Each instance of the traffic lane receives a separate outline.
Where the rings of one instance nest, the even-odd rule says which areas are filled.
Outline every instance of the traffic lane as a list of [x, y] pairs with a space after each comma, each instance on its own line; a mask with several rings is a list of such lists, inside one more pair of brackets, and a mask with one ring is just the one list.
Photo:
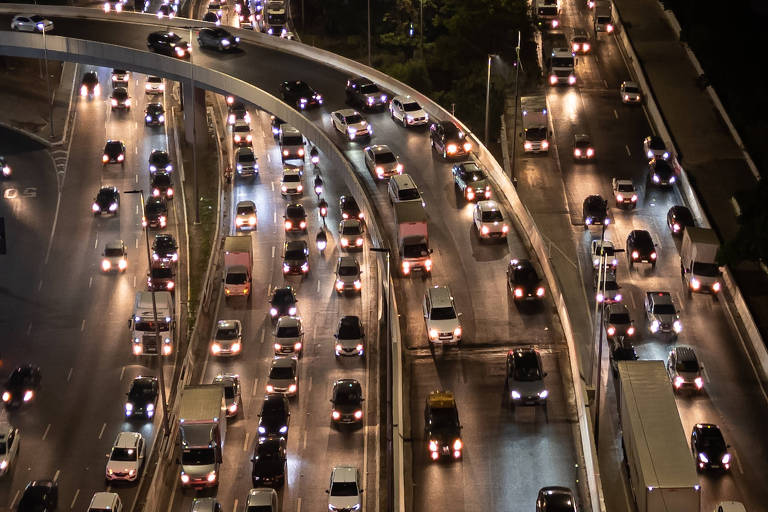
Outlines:
[[[542, 406], [520, 407], [511, 412], [504, 398], [505, 354], [509, 346], [486, 350], [461, 351], [443, 359], [443, 367], [436, 370], [428, 354], [413, 354], [410, 360], [410, 401], [413, 434], [414, 504], [417, 509], [460, 510], [494, 510], [501, 503], [515, 503], [534, 506], [539, 488], [549, 485], [565, 485], [575, 490], [575, 450], [571, 426], [573, 420], [560, 377], [560, 368], [568, 365], [566, 349], [560, 344], [552, 347], [541, 347], [544, 370], [549, 373], [545, 379], [550, 395], [546, 414]], [[455, 394], [461, 423], [464, 452], [462, 461], [429, 461], [424, 433], [424, 405], [428, 393], [439, 389], [452, 390]]]

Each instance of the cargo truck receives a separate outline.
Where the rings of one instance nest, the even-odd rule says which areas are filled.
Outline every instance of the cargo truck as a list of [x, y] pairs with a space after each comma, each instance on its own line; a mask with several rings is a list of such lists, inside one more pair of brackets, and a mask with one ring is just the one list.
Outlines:
[[424, 278], [431, 273], [432, 267], [431, 250], [428, 243], [428, 236], [427, 217], [425, 209], [421, 202], [412, 201], [394, 203], [394, 213], [397, 230], [398, 253], [400, 260], [400, 265], [403, 276], [408, 276], [415, 271], [421, 271]]
[[681, 276], [689, 294], [693, 292], [705, 292], [712, 293], [715, 298], [722, 287], [720, 270], [716, 262], [716, 258], [720, 243], [714, 230], [689, 226], [684, 230], [680, 253], [681, 261]]
[[250, 297], [252, 285], [252, 278], [253, 256], [250, 234], [245, 236], [226, 236], [224, 246], [224, 279], [223, 277], [225, 298], [240, 296]]
[[560, 17], [560, 4], [559, 0], [535, 0], [534, 15], [538, 27], [543, 30], [558, 28], [560, 24], [559, 15]]
[[133, 314], [129, 320], [128, 324], [131, 334], [132, 353], [137, 356], [144, 355], [160, 355], [169, 356], [173, 351], [175, 325], [173, 297], [169, 291], [150, 292], [152, 291], [136, 292]]
[[672, 387], [663, 361], [618, 361], [619, 411], [619, 421], [630, 484], [638, 512], [699, 512], [701, 495], [699, 481], [696, 469], [678, 411]]
[[524, 96], [520, 98], [521, 104], [523, 134], [523, 143], [525, 152], [547, 152], [549, 147], [548, 138], [548, 113], [546, 100], [546, 96], [542, 95], [535, 96]]
[[607, 0], [598, 0], [595, 6], [594, 13], [594, 29], [596, 33], [601, 32], [612, 33], [615, 28], [612, 17], [613, 14], [611, 1]]
[[218, 485], [220, 467], [222, 462], [226, 431], [226, 405], [223, 385], [215, 384], [186, 386], [182, 392], [179, 414], [179, 434], [181, 453], [180, 463], [181, 467], [180, 479], [182, 487], [195, 488], [212, 487]]

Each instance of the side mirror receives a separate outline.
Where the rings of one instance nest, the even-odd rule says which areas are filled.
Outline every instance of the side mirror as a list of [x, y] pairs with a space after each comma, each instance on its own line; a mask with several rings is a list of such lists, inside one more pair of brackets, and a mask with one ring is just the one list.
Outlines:
[[333, 337], [337, 339], [338, 339], [338, 334], [334, 334]]
[[543, 372], [543, 377], [547, 377], [548, 373], [547, 372]]
[[329, 494], [329, 489], [326, 489], [325, 492], [327, 494]]
[[131, 318], [129, 318], [128, 321], [128, 328], [130, 329], [132, 326], [133, 319]]
[[182, 464], [180, 462], [180, 459], [178, 458], [176, 458], [176, 464], [178, 465]]
[[428, 254], [432, 254], [433, 253], [433, 249], [430, 248], [428, 252], [430, 253]]
[[462, 317], [463, 315], [464, 314], [460, 312], [456, 315], [459, 317]]

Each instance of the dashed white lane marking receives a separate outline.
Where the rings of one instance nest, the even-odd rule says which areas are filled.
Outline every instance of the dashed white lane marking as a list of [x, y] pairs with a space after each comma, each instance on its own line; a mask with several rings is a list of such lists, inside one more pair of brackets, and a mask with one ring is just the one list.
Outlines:
[[628, 145], [625, 145], [626, 153], [627, 151], [628, 156], [631, 156], [631, 153], [629, 148]]
[[613, 112], [616, 119], [619, 119], [619, 116], [616, 110], [614, 108]]
[[248, 449], [248, 444], [250, 433], [248, 432], [246, 432], [243, 444], [243, 451], [247, 451]]
[[254, 382], [252, 390], [252, 396], [256, 396], [258, 392], [258, 384], [259, 380], [257, 376], [254, 380]]
[[236, 499], [235, 499], [233, 503], [233, 511], [231, 512], [237, 512], [238, 502], [240, 500]]
[[38, 291], [40, 291], [42, 287], [43, 283], [43, 282], [42, 278], [39, 282], [38, 287]]
[[94, 276], [90, 276], [89, 278], [89, 282], [88, 287], [90, 288], [92, 287], [93, 277]]
[[82, 333], [85, 329], [86, 321], [84, 318], [81, 323], [81, 331]]
[[80, 489], [78, 488], [75, 493], [70, 505], [70, 509], [73, 509], [76, 501], [79, 495], [80, 491]]
[[297, 502], [297, 512], [301, 512], [302, 497], [298, 497]]
[[32, 323], [29, 323], [26, 331], [26, 335], [29, 336], [31, 333], [32, 327]]
[[15, 504], [20, 494], [20, 490], [17, 490], [9, 506], [9, 510], [13, 510]]
[[60, 475], [60, 471], [61, 470], [57, 469], [54, 475], [53, 480], [55, 482], [57, 482]]
[[275, 246], [272, 246], [271, 251], [272, 258], [274, 259], [275, 255], [275, 248], [276, 250]]
[[42, 437], [43, 442], [46, 438], [50, 430], [51, 426], [51, 424], [49, 423], [46, 428]]
[[67, 382], [70, 382], [73, 372], [74, 368], [72, 366], [69, 370], [67, 377]]
[[122, 381], [124, 376], [125, 370], [125, 366], [123, 366], [121, 370], [120, 379], [121, 383]]
[[104, 431], [105, 431], [107, 424], [105, 423], [104, 422], [100, 430], [98, 437], [99, 440], [102, 439]]

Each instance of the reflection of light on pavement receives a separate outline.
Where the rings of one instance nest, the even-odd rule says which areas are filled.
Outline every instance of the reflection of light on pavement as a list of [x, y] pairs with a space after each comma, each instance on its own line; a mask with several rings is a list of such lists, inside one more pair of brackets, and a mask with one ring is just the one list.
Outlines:
[[568, 88], [568, 90], [563, 98], [562, 105], [562, 110], [565, 118], [574, 123], [578, 122], [579, 116], [580, 96], [575, 88]]

